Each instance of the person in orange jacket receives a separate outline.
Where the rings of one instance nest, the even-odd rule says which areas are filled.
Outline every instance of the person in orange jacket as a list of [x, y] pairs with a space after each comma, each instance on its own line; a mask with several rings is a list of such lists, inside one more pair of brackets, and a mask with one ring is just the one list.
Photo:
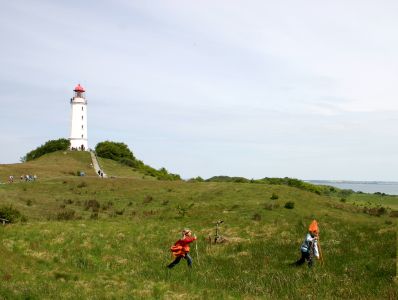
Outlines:
[[189, 254], [190, 248], [189, 244], [196, 240], [196, 236], [192, 236], [192, 232], [188, 229], [184, 229], [182, 232], [182, 238], [177, 241], [171, 248], [172, 253], [176, 257], [174, 261], [167, 266], [167, 268], [171, 269], [172, 268], [179, 263], [182, 258], [186, 259], [189, 267], [192, 267], [192, 258]]

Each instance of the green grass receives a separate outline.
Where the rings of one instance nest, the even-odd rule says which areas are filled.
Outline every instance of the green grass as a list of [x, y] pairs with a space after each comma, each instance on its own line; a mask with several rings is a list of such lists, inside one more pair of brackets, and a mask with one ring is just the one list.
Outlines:
[[98, 160], [101, 167], [102, 168], [106, 171], [106, 174], [110, 177], [124, 178], [145, 179], [151, 179], [156, 180], [154, 177], [150, 176], [144, 175], [140, 172], [137, 171], [132, 168], [122, 164], [119, 162], [112, 160], [99, 157], [98, 156]]
[[374, 194], [365, 194], [355, 193], [346, 198], [351, 203], [363, 206], [369, 206], [367, 207], [378, 206], [378, 205], [382, 206], [396, 210], [398, 210], [398, 196], [384, 195], [385, 196]]
[[[0, 185], [0, 204], [11, 204], [27, 216], [28, 222], [0, 226], [0, 299], [177, 299], [182, 298], [205, 299], [251, 299], [255, 298], [276, 299], [330, 299], [339, 298], [362, 299], [396, 299], [396, 262], [397, 250], [396, 219], [385, 215], [378, 217], [365, 214], [350, 202], [342, 203], [339, 198], [328, 197], [286, 186], [262, 184], [213, 182], [191, 183], [171, 181], [144, 180], [140, 177], [103, 179], [95, 177], [53, 176], [49, 170], [47, 179], [36, 182]], [[294, 268], [288, 265], [300, 257], [299, 248], [308, 226], [313, 217], [317, 219], [320, 225], [324, 266], [317, 263], [312, 270], [306, 267]], [[194, 261], [194, 268], [189, 271], [184, 260], [170, 272], [165, 267], [172, 259], [169, 248], [179, 237], [179, 231], [188, 226], [198, 235], [198, 254], [193, 244], [191, 251]], [[221, 233], [228, 241], [223, 244], [209, 244], [205, 238], [214, 236], [216, 220], [222, 220]], [[56, 221], [57, 214], [72, 209], [75, 213], [72, 220]], [[99, 202], [99, 209], [87, 208], [89, 199]], [[295, 209], [284, 209], [284, 204], [289, 201], [295, 202]], [[368, 201], [380, 201], [378, 196], [368, 195]], [[190, 208], [184, 216], [177, 207]], [[277, 200], [270, 200], [273, 193], [279, 195]], [[114, 172], [126, 172], [115, 167]], [[63, 174], [55, 169], [54, 174]], [[82, 164], [88, 164], [84, 157]]]
[[10, 175], [14, 175], [14, 181], [19, 181], [21, 175], [32, 175], [36, 174], [40, 180], [43, 179], [63, 178], [65, 177], [76, 176], [77, 171], [84, 171], [87, 176], [96, 176], [95, 172], [92, 166], [90, 166], [91, 160], [89, 152], [59, 151], [57, 152], [47, 154], [35, 160], [24, 163], [4, 165], [0, 165], [0, 182], [7, 182]]

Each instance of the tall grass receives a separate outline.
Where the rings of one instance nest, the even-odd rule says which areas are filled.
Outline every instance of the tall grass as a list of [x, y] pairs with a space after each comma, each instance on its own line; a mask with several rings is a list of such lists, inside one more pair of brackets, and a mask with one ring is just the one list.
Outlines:
[[[71, 176], [32, 183], [2, 185], [0, 189], [0, 205], [12, 205], [27, 217], [29, 222], [0, 226], [0, 299], [168, 299], [173, 298], [212, 299], [244, 298], [285, 299], [321, 298], [326, 299], [344, 298], [357, 299], [396, 299], [396, 219], [385, 214], [378, 217], [366, 214], [352, 206], [349, 196], [346, 203], [342, 203], [339, 197], [323, 196], [304, 190], [278, 185], [218, 182], [163, 182], [154, 180], [81, 178]], [[314, 268], [290, 266], [300, 255], [299, 248], [308, 226], [313, 217], [319, 221], [321, 232], [320, 238], [324, 257], [324, 265], [317, 261]], [[198, 254], [195, 245], [191, 246], [191, 254], [194, 259], [193, 269], [189, 269], [184, 260], [171, 271], [165, 267], [172, 259], [169, 248], [179, 237], [180, 229], [190, 227], [198, 236]], [[227, 243], [211, 244], [206, 240], [209, 236], [214, 237], [216, 220], [225, 220], [220, 229]], [[74, 217], [69, 220], [57, 220], [57, 214], [74, 210]], [[284, 208], [284, 204], [290, 201], [295, 203], [293, 210]], [[182, 215], [180, 207], [187, 208]], [[273, 194], [279, 198], [271, 200]], [[91, 218], [94, 212], [98, 218]]]

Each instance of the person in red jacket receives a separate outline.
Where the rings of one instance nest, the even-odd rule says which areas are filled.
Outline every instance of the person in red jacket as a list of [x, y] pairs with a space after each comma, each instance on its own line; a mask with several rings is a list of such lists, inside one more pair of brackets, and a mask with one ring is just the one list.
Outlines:
[[167, 268], [171, 269], [172, 268], [179, 263], [182, 258], [186, 259], [189, 267], [192, 267], [192, 258], [189, 254], [190, 248], [189, 244], [196, 240], [196, 236], [192, 236], [192, 232], [188, 229], [184, 229], [182, 232], [182, 238], [177, 241], [171, 248], [172, 253], [176, 257], [174, 261], [167, 266]]

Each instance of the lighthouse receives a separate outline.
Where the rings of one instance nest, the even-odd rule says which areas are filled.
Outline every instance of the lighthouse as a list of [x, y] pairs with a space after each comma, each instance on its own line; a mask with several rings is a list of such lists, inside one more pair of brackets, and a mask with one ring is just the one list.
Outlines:
[[79, 150], [83, 151], [88, 150], [87, 131], [87, 101], [85, 98], [85, 90], [79, 83], [74, 90], [74, 97], [70, 99], [71, 107], [71, 125], [70, 142], [70, 146], [72, 150]]

